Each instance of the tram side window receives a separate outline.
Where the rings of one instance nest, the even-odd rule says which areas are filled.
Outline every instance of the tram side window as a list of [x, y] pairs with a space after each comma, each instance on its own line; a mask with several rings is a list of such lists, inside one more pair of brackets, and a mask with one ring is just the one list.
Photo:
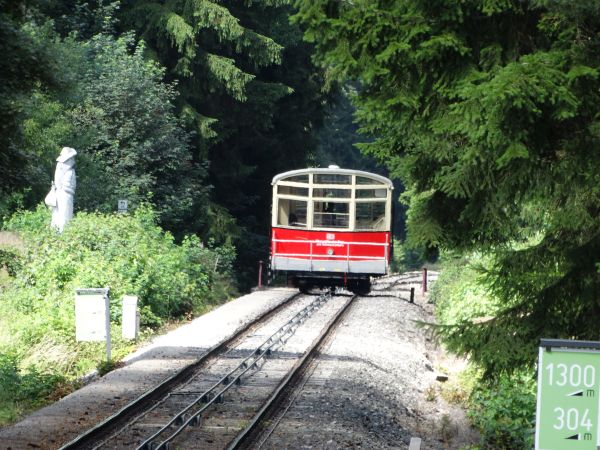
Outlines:
[[357, 189], [356, 192], [356, 198], [360, 199], [367, 198], [374, 198], [385, 199], [387, 196], [387, 190], [385, 189]]
[[334, 228], [349, 228], [349, 203], [315, 201], [314, 205], [313, 227]]
[[307, 202], [296, 200], [279, 198], [278, 225], [300, 227], [306, 227], [307, 223]]
[[386, 229], [385, 211], [386, 207], [385, 202], [361, 202], [356, 204], [356, 229], [382, 231]]

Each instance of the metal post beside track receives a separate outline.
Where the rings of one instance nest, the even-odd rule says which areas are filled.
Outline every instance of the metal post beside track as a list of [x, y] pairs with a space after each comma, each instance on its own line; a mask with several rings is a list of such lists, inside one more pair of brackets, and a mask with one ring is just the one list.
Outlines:
[[427, 276], [428, 276], [427, 272], [427, 268], [423, 268], [422, 285], [422, 291], [424, 295], [427, 291]]

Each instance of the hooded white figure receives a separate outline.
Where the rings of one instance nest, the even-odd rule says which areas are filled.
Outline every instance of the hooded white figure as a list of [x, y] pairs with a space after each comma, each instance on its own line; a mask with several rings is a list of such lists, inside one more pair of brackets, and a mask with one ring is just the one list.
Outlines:
[[66, 224], [73, 216], [74, 195], [76, 186], [75, 161], [75, 155], [78, 153], [72, 148], [64, 146], [57, 160], [57, 164], [52, 189], [46, 198], [46, 204], [52, 209], [52, 218], [51, 225], [62, 232]]

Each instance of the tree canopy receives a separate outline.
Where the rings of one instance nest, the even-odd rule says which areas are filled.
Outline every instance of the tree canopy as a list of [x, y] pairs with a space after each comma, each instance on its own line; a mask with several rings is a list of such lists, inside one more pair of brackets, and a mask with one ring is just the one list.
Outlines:
[[[401, 177], [407, 189], [404, 198], [408, 205], [408, 234], [413, 243], [462, 251], [482, 251], [495, 255], [495, 262], [488, 274], [489, 284], [504, 305], [492, 320], [456, 324], [443, 332], [456, 338], [458, 348], [468, 352], [492, 370], [509, 368], [516, 363], [531, 363], [538, 337], [600, 338], [595, 320], [600, 312], [600, 277], [598, 270], [600, 243], [600, 72], [600, 5], [593, 1], [445, 1], [360, 0], [353, 2], [298, 0], [298, 19], [308, 27], [306, 38], [315, 44], [319, 59], [333, 78], [349, 77], [362, 83], [356, 102], [361, 130], [376, 139], [361, 145], [365, 152], [387, 162], [392, 174]], [[515, 355], [496, 362], [486, 348]]]
[[1, 112], [0, 159], [4, 171], [0, 186], [0, 220], [18, 207], [31, 208], [43, 198], [49, 187], [56, 156], [63, 145], [78, 149], [78, 185], [76, 209], [114, 211], [117, 198], [127, 198], [134, 209], [145, 201], [153, 204], [161, 225], [179, 237], [191, 232], [220, 243], [235, 242], [239, 249], [239, 267], [254, 270], [257, 260], [266, 255], [270, 209], [270, 180], [276, 173], [304, 166], [315, 144], [313, 130], [320, 125], [327, 96], [322, 89], [321, 71], [311, 62], [311, 45], [303, 42], [301, 27], [289, 21], [294, 9], [287, 0], [254, 2], [214, 1], [87, 0], [30, 2], [0, 2], [0, 32], [6, 37], [0, 44], [8, 58], [3, 59]]
[[293, 11], [288, 0], [238, 2], [234, 1], [192, 0], [164, 2], [143, 0], [122, 1], [119, 17], [121, 29], [133, 28], [148, 45], [148, 54], [166, 67], [166, 79], [178, 82], [178, 112], [187, 127], [196, 133], [194, 161], [209, 161], [208, 174], [213, 191], [210, 204], [199, 204], [195, 211], [198, 216], [208, 213], [210, 218], [201, 232], [220, 241], [233, 238], [239, 248], [240, 268], [254, 267], [258, 259], [266, 257], [270, 206], [270, 180], [276, 173], [304, 166], [309, 152], [315, 145], [312, 133], [321, 120], [325, 95], [321, 90], [320, 72], [311, 62], [311, 46], [303, 42], [301, 28], [288, 21]]
[[23, 188], [28, 182], [27, 157], [20, 147], [22, 113], [25, 101], [38, 83], [53, 85], [57, 82], [54, 72], [55, 67], [44, 45], [39, 45], [22, 29], [27, 9], [32, 2], [15, 2], [4, 0], [0, 2], [0, 52], [3, 56], [0, 60], [0, 167], [2, 167], [2, 176], [0, 180], [0, 208], [10, 202], [10, 198], [16, 189]]

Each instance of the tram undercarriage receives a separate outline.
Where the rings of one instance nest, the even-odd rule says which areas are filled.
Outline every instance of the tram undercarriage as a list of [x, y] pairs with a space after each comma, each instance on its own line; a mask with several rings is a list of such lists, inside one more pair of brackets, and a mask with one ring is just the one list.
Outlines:
[[371, 286], [370, 276], [366, 274], [352, 274], [328, 273], [324, 272], [319, 274], [302, 272], [287, 272], [288, 285], [297, 288], [304, 293], [308, 293], [312, 289], [323, 289], [341, 287], [359, 295], [366, 295], [370, 292]]

